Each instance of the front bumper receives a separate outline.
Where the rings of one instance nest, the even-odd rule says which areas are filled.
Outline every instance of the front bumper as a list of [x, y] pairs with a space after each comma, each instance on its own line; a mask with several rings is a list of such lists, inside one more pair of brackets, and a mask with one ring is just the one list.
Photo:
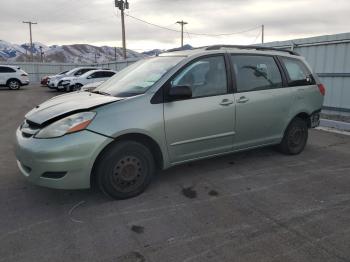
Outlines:
[[[31, 137], [28, 138], [23, 136], [21, 131], [17, 128], [16, 137], [16, 142], [15, 149], [18, 166], [21, 172], [27, 180], [34, 184], [46, 187], [61, 189], [84, 189], [90, 187], [90, 176], [93, 165], [98, 155], [106, 145], [113, 141], [112, 139], [86, 130], [57, 138], [47, 139], [38, 139]], [[59, 177], [55, 177], [58, 173]]]
[[56, 89], [56, 84], [57, 83], [53, 82], [50, 81], [47, 86], [51, 89]]

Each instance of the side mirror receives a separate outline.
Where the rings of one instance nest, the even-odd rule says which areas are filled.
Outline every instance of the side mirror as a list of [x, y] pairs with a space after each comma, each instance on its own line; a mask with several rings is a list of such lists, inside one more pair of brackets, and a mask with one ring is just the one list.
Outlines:
[[188, 86], [171, 86], [170, 90], [169, 91], [169, 97], [173, 100], [185, 99], [192, 98], [192, 91], [190, 87]]
[[91, 75], [87, 77], [87, 79], [91, 79], [93, 77]]

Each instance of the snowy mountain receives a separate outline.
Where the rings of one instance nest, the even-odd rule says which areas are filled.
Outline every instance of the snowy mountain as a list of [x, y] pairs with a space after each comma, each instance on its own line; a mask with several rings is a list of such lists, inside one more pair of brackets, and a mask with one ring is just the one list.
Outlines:
[[[41, 43], [35, 42], [33, 45], [34, 61], [41, 61], [41, 51], [42, 49], [44, 62], [63, 63], [93, 63], [95, 62], [100, 63], [114, 61], [116, 56], [117, 60], [122, 60], [122, 48], [117, 48], [105, 46], [100, 47], [86, 44], [63, 45], [61, 46], [57, 45], [47, 46]], [[21, 45], [14, 44], [1, 40], [0, 41], [0, 61], [22, 62], [27, 61], [31, 61], [30, 56], [30, 44], [26, 43]], [[144, 55], [131, 50], [127, 50], [127, 58], [133, 58], [144, 57]]]

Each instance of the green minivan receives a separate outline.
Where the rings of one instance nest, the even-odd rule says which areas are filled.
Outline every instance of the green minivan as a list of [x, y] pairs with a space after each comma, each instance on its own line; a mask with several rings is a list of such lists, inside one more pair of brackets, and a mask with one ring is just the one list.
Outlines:
[[26, 114], [24, 122], [16, 131], [16, 154], [18, 166], [21, 172], [27, 179], [35, 184], [52, 188], [69, 189], [84, 189], [96, 184], [108, 195], [118, 200], [133, 197], [143, 192], [149, 184], [157, 171], [179, 164], [196, 160], [264, 146], [277, 145], [281, 152], [293, 155], [302, 152], [307, 142], [309, 128], [316, 127], [319, 123], [319, 115], [324, 99], [325, 89], [308, 65], [303, 57], [292, 51], [254, 46], [239, 46], [217, 45], [190, 50], [165, 53], [157, 57], [140, 60], [124, 69], [93, 91], [89, 92], [80, 91], [55, 97], [39, 105]]

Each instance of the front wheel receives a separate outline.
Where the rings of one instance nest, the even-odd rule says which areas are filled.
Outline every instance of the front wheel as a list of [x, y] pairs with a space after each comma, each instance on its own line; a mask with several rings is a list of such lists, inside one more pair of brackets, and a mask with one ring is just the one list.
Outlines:
[[20, 89], [21, 84], [18, 80], [14, 79], [12, 79], [8, 81], [7, 85], [10, 90], [16, 90]]
[[289, 125], [286, 130], [283, 138], [282, 141], [279, 146], [280, 151], [285, 154], [294, 155], [301, 153], [304, 149], [306, 145], [308, 137], [308, 129], [306, 121], [302, 119], [297, 117], [297, 118], [293, 119]]
[[81, 88], [83, 85], [79, 83], [75, 84], [72, 88], [72, 91], [77, 91], [81, 90]]
[[104, 193], [116, 199], [125, 199], [137, 196], [143, 192], [151, 182], [155, 172], [155, 162], [152, 153], [147, 147], [140, 143], [133, 141], [122, 141], [109, 148], [102, 156], [97, 164], [96, 172], [98, 185]]

